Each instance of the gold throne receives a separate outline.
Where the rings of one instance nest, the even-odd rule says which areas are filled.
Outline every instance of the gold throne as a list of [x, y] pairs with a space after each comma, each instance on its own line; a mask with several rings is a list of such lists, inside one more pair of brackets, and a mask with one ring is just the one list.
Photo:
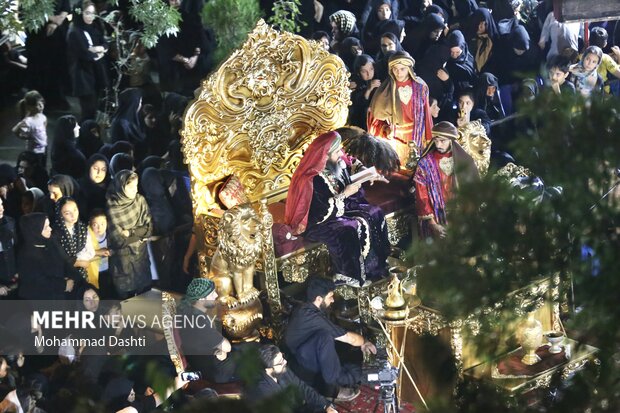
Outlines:
[[[232, 179], [243, 194], [238, 197], [247, 199], [258, 212], [263, 238], [262, 257], [256, 262], [256, 270], [262, 274], [261, 289], [266, 289], [271, 312], [276, 315], [281, 309], [278, 271], [287, 282], [303, 282], [309, 274], [328, 274], [329, 257], [325, 246], [289, 236], [283, 223], [285, 201], [291, 177], [309, 143], [319, 134], [344, 126], [350, 102], [349, 75], [341, 59], [325, 51], [316, 43], [286, 32], [280, 33], [261, 20], [242, 47], [234, 52], [217, 70], [204, 81], [195, 99], [185, 112], [182, 136], [184, 158], [189, 167], [201, 276], [207, 277], [209, 264], [217, 246], [217, 236], [220, 220], [226, 207], [222, 202], [221, 191], [227, 190]], [[411, 211], [392, 213], [387, 210], [391, 242], [395, 244], [410, 232]], [[408, 210], [406, 201], [394, 201], [392, 195], [407, 196], [406, 178], [401, 177], [387, 190], [394, 210]], [[375, 194], [376, 199], [386, 198], [381, 194]]]

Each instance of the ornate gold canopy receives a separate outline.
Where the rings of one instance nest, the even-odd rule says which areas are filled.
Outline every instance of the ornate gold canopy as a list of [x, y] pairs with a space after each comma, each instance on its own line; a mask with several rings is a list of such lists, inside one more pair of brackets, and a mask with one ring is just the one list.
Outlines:
[[350, 103], [348, 73], [341, 59], [324, 51], [317, 43], [289, 33], [280, 33], [260, 20], [244, 45], [233, 53], [219, 68], [204, 81], [197, 97], [186, 110], [182, 135], [183, 153], [191, 175], [194, 210], [198, 216], [217, 206], [217, 183], [234, 174], [241, 181], [250, 200], [254, 201], [273, 191], [286, 188], [306, 146], [318, 134], [343, 126], [346, 120]]

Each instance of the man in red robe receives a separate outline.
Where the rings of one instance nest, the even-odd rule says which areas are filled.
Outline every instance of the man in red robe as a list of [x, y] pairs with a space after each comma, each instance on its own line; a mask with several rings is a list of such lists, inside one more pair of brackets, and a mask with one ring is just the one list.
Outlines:
[[456, 141], [458, 134], [457, 128], [449, 122], [440, 122], [432, 128], [432, 142], [425, 151], [417, 166], [414, 176], [414, 182], [416, 193], [416, 210], [418, 218], [420, 236], [423, 238], [434, 237], [444, 238], [446, 234], [446, 226], [447, 222], [446, 205], [454, 196], [454, 192], [462, 181], [470, 181], [479, 179], [478, 171], [473, 159]]
[[429, 107], [429, 89], [425, 82], [414, 74], [413, 68], [416, 61], [405, 52], [397, 52], [389, 58], [388, 66], [390, 75], [387, 81], [383, 83], [374, 95], [370, 103], [367, 122], [367, 128], [370, 134], [388, 139], [398, 154], [402, 165], [406, 165], [409, 158], [409, 142], [413, 143], [418, 155], [431, 139], [432, 118]]

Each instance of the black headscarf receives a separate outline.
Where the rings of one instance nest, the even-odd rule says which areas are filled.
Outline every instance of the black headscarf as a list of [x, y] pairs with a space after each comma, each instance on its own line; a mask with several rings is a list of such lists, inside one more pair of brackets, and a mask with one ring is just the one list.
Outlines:
[[133, 154], [134, 150], [134, 145], [127, 141], [118, 141], [112, 144], [105, 144], [99, 149], [98, 153], [103, 154], [110, 161], [115, 154], [120, 153]]
[[67, 115], [59, 118], [56, 125], [54, 139], [51, 152], [52, 170], [56, 173], [69, 175], [77, 179], [81, 178], [84, 174], [86, 165], [86, 161], [85, 157], [77, 148], [77, 139], [74, 134], [74, 130], [77, 124], [76, 118], [72, 115]]
[[57, 186], [62, 193], [63, 197], [69, 196], [70, 197], [75, 197], [79, 192], [79, 186], [75, 179], [70, 176], [62, 174], [55, 174], [48, 182], [48, 186]]
[[[72, 298], [76, 300], [76, 304], [77, 310], [82, 311], [90, 311], [85, 308], [83, 303], [84, 295], [88, 290], [92, 290], [99, 294], [99, 289], [90, 283], [85, 282], [83, 283], [79, 283], [74, 289], [71, 294]], [[101, 312], [102, 308], [101, 302], [96, 313]]]
[[352, 37], [347, 37], [340, 43], [339, 49], [338, 56], [342, 59], [349, 71], [353, 70], [353, 63], [358, 54], [354, 54], [352, 48], [356, 46], [362, 49], [363, 53], [363, 48], [362, 44], [358, 38]]
[[42, 233], [45, 222], [48, 218], [46, 214], [42, 213], [31, 213], [21, 217], [19, 222], [22, 240], [24, 244], [29, 246], [36, 245], [47, 245], [49, 239], [44, 238], [41, 233]]
[[467, 43], [463, 34], [460, 30], [453, 30], [448, 36], [446, 41], [449, 48], [458, 47], [462, 50], [461, 55], [455, 59], [451, 59], [452, 61], [460, 63], [465, 62], [469, 53], [469, 49]]
[[83, 153], [86, 158], [88, 158], [98, 151], [103, 145], [102, 139], [91, 131], [94, 129], [98, 129], [98, 124], [93, 120], [84, 120], [81, 125], [80, 132], [78, 140], [78, 149]]
[[[88, 227], [82, 222], [78, 220], [77, 222], [73, 227], [73, 233], [70, 232], [63, 219], [61, 210], [63, 206], [70, 202], [78, 203], [73, 198], [69, 197], [62, 197], [56, 204], [56, 216], [54, 225], [54, 229], [60, 234], [58, 238], [63, 249], [71, 259], [75, 260], [79, 252], [83, 250], [86, 245], [88, 234]], [[85, 280], [87, 277], [86, 269], [81, 267], [76, 269]]]
[[439, 6], [435, 4], [433, 4], [428, 7], [425, 10], [422, 16], [423, 21], [424, 17], [430, 14], [437, 14], [443, 17], [446, 22], [448, 18], [448, 16], [445, 10]]
[[428, 13], [423, 19], [421, 24], [408, 32], [403, 42], [403, 47], [412, 54], [413, 57], [417, 60], [421, 59], [432, 44], [436, 43], [435, 41], [430, 39], [430, 34], [434, 31], [445, 28], [445, 21], [442, 15], [435, 13]]
[[166, 116], [173, 112], [178, 115], [181, 116], [184, 112], [190, 100], [185, 96], [172, 92], [164, 93], [163, 100], [163, 106], [164, 112]]
[[455, 95], [457, 95], [463, 90], [473, 86], [476, 78], [476, 74], [473, 57], [469, 51], [468, 45], [462, 32], [456, 29], [447, 36], [447, 44], [448, 48], [459, 47], [462, 51], [461, 55], [455, 59], [449, 58], [446, 68], [455, 86]]
[[[504, 110], [499, 95], [499, 85], [498, 78], [491, 73], [482, 73], [478, 78], [475, 87], [476, 107], [485, 111], [491, 120], [496, 120], [504, 117], [505, 115]], [[488, 86], [494, 86], [496, 90], [493, 96], [487, 96], [486, 93]]]
[[40, 189], [36, 187], [30, 187], [21, 197], [29, 197], [32, 204], [32, 212], [44, 212], [45, 207], [44, 204], [46, 198], [44, 192]]
[[[472, 53], [478, 71], [482, 72], [489, 69], [493, 55], [498, 46], [499, 38], [499, 32], [495, 22], [489, 10], [485, 8], [479, 8], [472, 13], [471, 22]], [[486, 32], [478, 35], [477, 30], [481, 22], [486, 22]]]
[[[439, 6], [448, 13], [448, 18], [450, 25], [461, 23], [461, 27], [464, 22], [470, 17], [474, 10], [478, 9], [478, 6], [475, 0], [434, 0], [432, 6]], [[453, 8], [456, 10], [457, 15], [454, 15]]]
[[115, 175], [118, 172], [125, 169], [128, 170], [132, 170], [134, 165], [134, 159], [129, 155], [125, 153], [117, 153], [111, 158], [110, 165], [110, 171], [111, 175]]
[[142, 176], [143, 171], [149, 167], [157, 169], [163, 168], [165, 164], [165, 160], [161, 157], [152, 155], [147, 157], [140, 163], [136, 169], [136, 173], [140, 176]]
[[[54, 141], [54, 147], [61, 149], [66, 148], [75, 148], [77, 143], [77, 139], [74, 134], [74, 130], [77, 124], [76, 118], [72, 115], [66, 115], [59, 118], [56, 123]], [[52, 151], [52, 156], [54, 153]]]
[[530, 47], [530, 37], [527, 31], [523, 26], [519, 25], [513, 31], [510, 36], [510, 39], [512, 48], [519, 50], [523, 50], [527, 51]]
[[449, 106], [451, 106], [454, 88], [451, 78], [444, 82], [437, 77], [437, 70], [444, 68], [450, 57], [450, 50], [446, 45], [440, 44], [435, 44], [429, 48], [418, 66], [417, 73], [427, 84], [429, 88], [429, 95], [437, 99], [439, 107], [443, 110]]
[[[83, 198], [86, 202], [88, 206], [87, 211], [88, 215], [94, 208], [105, 208], [106, 200], [106, 191], [110, 181], [111, 172], [108, 159], [103, 154], [95, 153], [87, 160], [87, 173], [80, 181], [80, 187], [82, 191]], [[104, 180], [100, 183], [95, 183], [90, 177], [90, 169], [94, 163], [99, 161], [104, 162], [107, 168], [107, 172]], [[87, 216], [83, 218], [89, 218]]]
[[24, 175], [28, 187], [35, 186], [42, 189], [46, 188], [47, 183], [49, 179], [49, 176], [45, 167], [41, 165], [40, 159], [37, 154], [31, 151], [25, 151], [18, 154], [16, 165], [16, 171], [21, 162], [24, 161], [28, 163], [30, 167], [27, 173], [29, 176]]
[[398, 40], [400, 37], [404, 28], [405, 22], [401, 20], [386, 20], [381, 22], [377, 26], [377, 34], [381, 37], [386, 33], [391, 33], [395, 35]]
[[476, 98], [479, 99], [482, 94], [486, 94], [486, 90], [488, 86], [492, 86], [499, 87], [499, 85], [497, 77], [491, 73], [481, 73], [476, 84]]
[[397, 52], [403, 52], [404, 50], [397, 36], [390, 32], [382, 34], [381, 38], [385, 37], [390, 39], [396, 46], [396, 50], [385, 53], [381, 49], [375, 59], [376, 64], [375, 67], [375, 78], [382, 81], [386, 79], [389, 75], [388, 66], [388, 61], [391, 55]]
[[479, 25], [482, 21], [486, 21], [486, 33], [493, 41], [497, 38], [499, 34], [496, 23], [491, 14], [490, 10], [486, 8], [478, 8], [472, 13], [471, 18], [471, 23], [472, 37], [476, 37], [477, 30]]
[[380, 25], [385, 22], [394, 20], [396, 18], [395, 13], [391, 12], [390, 18], [384, 21], [378, 20], [377, 12], [380, 6], [387, 4], [392, 12], [392, 3], [391, 0], [372, 0], [371, 10], [367, 20], [364, 24], [362, 35], [362, 38], [364, 42], [365, 49], [369, 49], [370, 53], [375, 53], [379, 47], [377, 43], [379, 38], [383, 32], [379, 28]]
[[[393, 52], [400, 52], [404, 51], [398, 36], [391, 32], [386, 32], [381, 35], [381, 38], [385, 37], [390, 39], [395, 45], [397, 49]], [[376, 57], [376, 61], [378, 61], [386, 58], [386, 56], [383, 51], [384, 50], [381, 50]]]
[[147, 167], [141, 174], [140, 184], [149, 207], [154, 227], [154, 233], [157, 235], [164, 235], [169, 233], [175, 228], [175, 213], [172, 206], [168, 189], [161, 172], [157, 169], [152, 167]]
[[14, 183], [17, 178], [17, 174], [14, 167], [8, 164], [2, 163], [4, 164], [0, 164], [0, 186], [5, 186]]
[[440, 29], [443, 29], [445, 24], [445, 20], [442, 14], [432, 12], [427, 14], [424, 18], [422, 23], [425, 27], [427, 34], [430, 34], [430, 32]]
[[142, 90], [135, 88], [130, 88], [122, 92], [119, 96], [119, 106], [111, 121], [111, 136], [113, 141], [125, 140], [134, 144], [145, 140], [145, 135], [143, 122], [140, 116], [139, 109], [141, 105], [142, 97]]
[[129, 395], [131, 392], [134, 383], [130, 380], [123, 377], [121, 377], [110, 380], [106, 386], [102, 396], [102, 399], [107, 407], [113, 411], [117, 411], [129, 406], [130, 406], [130, 402], [127, 400]]

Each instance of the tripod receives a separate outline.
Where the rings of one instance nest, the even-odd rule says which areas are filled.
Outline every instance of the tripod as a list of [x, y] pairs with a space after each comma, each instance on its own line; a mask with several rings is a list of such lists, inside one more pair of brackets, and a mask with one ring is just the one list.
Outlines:
[[[379, 325], [387, 340], [389, 344], [394, 351], [393, 353], [396, 357], [398, 361], [398, 367], [402, 369], [405, 373], [409, 379], [426, 410], [429, 410], [428, 406], [419, 390], [417, 385], [407, 367], [404, 362], [402, 352], [402, 347], [400, 353], [391, 338], [391, 334], [387, 331], [386, 327], [379, 317], [373, 314], [373, 316]], [[366, 297], [368, 304], [372, 307], [369, 297]], [[396, 396], [392, 399], [396, 402]], [[398, 410], [395, 409], [390, 412], [395, 412]], [[394, 387], [394, 382], [391, 386]], [[405, 342], [403, 339], [403, 345]]]
[[383, 408], [384, 413], [398, 413], [399, 411], [397, 400], [395, 392], [395, 382], [387, 384], [381, 383], [379, 388], [380, 394], [374, 407], [371, 413], [375, 413], [380, 403], [383, 403], [384, 409]]

